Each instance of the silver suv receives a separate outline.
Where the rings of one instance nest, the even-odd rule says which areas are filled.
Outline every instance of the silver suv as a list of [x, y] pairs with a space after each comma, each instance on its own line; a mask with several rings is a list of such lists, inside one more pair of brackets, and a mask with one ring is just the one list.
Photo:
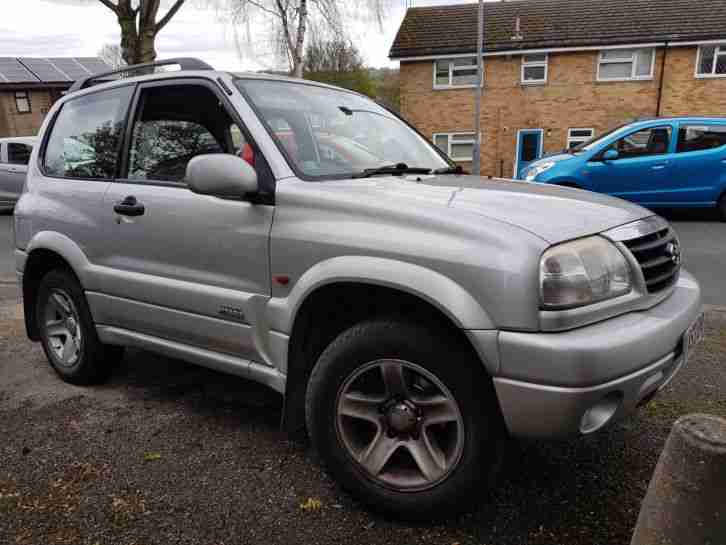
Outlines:
[[466, 175], [401, 118], [361, 95], [321, 84], [265, 75], [218, 73], [195, 59], [176, 59], [182, 70], [109, 81], [82, 80], [50, 110], [31, 159], [25, 191], [17, 205], [15, 220], [17, 271], [22, 287], [28, 336], [41, 342], [50, 363], [64, 381], [85, 385], [106, 379], [125, 346], [138, 347], [264, 383], [284, 395], [284, 425], [291, 430], [306, 429], [323, 460], [340, 483], [370, 505], [400, 517], [421, 518], [467, 509], [490, 483], [507, 437], [551, 438], [594, 433], [652, 398], [680, 370], [703, 331], [700, 288], [681, 266], [679, 239], [665, 220], [634, 204], [581, 190]]

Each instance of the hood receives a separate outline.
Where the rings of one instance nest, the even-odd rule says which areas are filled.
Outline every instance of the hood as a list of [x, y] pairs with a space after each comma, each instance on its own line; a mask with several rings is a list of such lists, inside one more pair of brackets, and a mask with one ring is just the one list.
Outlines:
[[541, 158], [529, 164], [528, 167], [544, 162], [559, 162], [572, 159], [577, 156], [567, 153], [557, 152], [549, 155], [545, 155]]
[[333, 192], [360, 203], [366, 201], [395, 209], [419, 208], [421, 215], [434, 214], [445, 217], [449, 212], [457, 215], [457, 219], [467, 215], [479, 216], [521, 228], [552, 244], [601, 232], [652, 215], [650, 211], [629, 202], [604, 195], [571, 188], [503, 179], [491, 179], [465, 175], [382, 177], [367, 179], [321, 182], [319, 191]]

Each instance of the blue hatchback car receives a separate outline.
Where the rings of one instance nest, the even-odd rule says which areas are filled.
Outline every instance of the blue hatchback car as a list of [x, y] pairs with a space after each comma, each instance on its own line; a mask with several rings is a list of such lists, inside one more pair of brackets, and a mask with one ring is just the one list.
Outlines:
[[640, 121], [621, 126], [560, 154], [547, 156], [531, 163], [519, 173], [519, 179], [580, 188], [616, 196], [649, 207], [718, 207], [722, 218], [726, 221], [726, 118], [662, 118]]

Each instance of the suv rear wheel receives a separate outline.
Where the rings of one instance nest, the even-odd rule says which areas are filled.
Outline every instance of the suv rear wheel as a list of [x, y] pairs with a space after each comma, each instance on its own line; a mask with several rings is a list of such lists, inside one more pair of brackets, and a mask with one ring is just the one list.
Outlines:
[[123, 347], [104, 345], [99, 341], [83, 291], [75, 276], [66, 270], [59, 269], [48, 272], [41, 280], [36, 301], [36, 315], [43, 349], [52, 367], [63, 380], [72, 384], [85, 385], [101, 382], [108, 378], [115, 364], [123, 357]]
[[308, 386], [306, 402], [307, 425], [314, 445], [331, 472], [343, 486], [372, 507], [396, 516], [412, 519], [438, 518], [472, 508], [471, 500], [484, 495], [499, 465], [503, 428], [490, 379], [485, 374], [480, 363], [461, 342], [423, 326], [395, 320], [363, 322], [344, 332], [331, 343], [318, 360]]

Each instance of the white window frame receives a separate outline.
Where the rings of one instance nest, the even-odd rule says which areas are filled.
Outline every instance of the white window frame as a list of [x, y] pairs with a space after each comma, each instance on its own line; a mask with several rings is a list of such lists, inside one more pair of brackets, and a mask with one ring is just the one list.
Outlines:
[[[629, 81], [645, 81], [652, 80], [654, 76], [654, 70], [656, 55], [656, 49], [653, 47], [641, 47], [639, 48], [633, 48], [630, 59], [604, 59], [602, 54], [606, 51], [613, 51], [611, 50], [602, 50], [599, 52], [597, 66], [597, 82]], [[630, 61], [632, 64], [630, 77], [623, 77], [609, 78], [601, 76], [601, 66], [604, 64], [622, 64]], [[637, 53], [642, 50], [651, 50], [651, 61], [650, 70], [648, 75], [636, 75], [637, 61]]]
[[[469, 84], [457, 85], [452, 83], [455, 69], [452, 61], [464, 59], [476, 59], [476, 56], [459, 56], [461, 57], [441, 58], [435, 59], [433, 62], [433, 89], [437, 90], [458, 89], [475, 88], [477, 84]], [[437, 83], [437, 62], [450, 61], [448, 73], [448, 84], [441, 84]], [[481, 85], [484, 86], [485, 74], [485, 67], [483, 63], [482, 68], [482, 78]]]
[[[571, 145], [576, 142], [579, 144], [587, 141], [595, 137], [595, 128], [578, 127], [568, 128], [567, 145], [567, 150], [571, 149]], [[573, 131], [590, 131], [590, 136], [586, 138], [579, 136], [572, 136]]]
[[[18, 114], [28, 114], [32, 113], [32, 106], [31, 101], [30, 92], [26, 90], [19, 91], [15, 91], [13, 96], [15, 100], [16, 112]], [[25, 107], [21, 109], [19, 101], [24, 101]]]
[[[526, 57], [533, 55], [540, 55], [538, 54], [522, 54], [521, 60], [520, 81], [522, 85], [543, 85], [547, 83], [548, 79], [548, 66], [549, 54], [544, 53], [545, 57], [543, 61], [525, 61]], [[544, 67], [544, 79], [536, 80], [525, 80], [525, 69], [529, 67]]]
[[[434, 133], [431, 140], [436, 148], [441, 149], [436, 146], [436, 138], [442, 136], [447, 136], [447, 148], [445, 152], [446, 154], [451, 160], [459, 162], [473, 162], [473, 154], [467, 157], [454, 157], [452, 154], [452, 136], [464, 136], [471, 135], [471, 141], [465, 140], [456, 142], [459, 144], [467, 144], [471, 143], [475, 148], [476, 140], [476, 133], [473, 131], [463, 131], [461, 132], [446, 132]], [[483, 137], [482, 139], [482, 145], [483, 143]]]
[[[712, 44], [700, 44], [697, 51], [695, 71], [695, 77], [698, 79], [703, 79], [726, 78], [726, 73], [720, 74], [715, 73], [717, 64], [717, 60], [720, 55], [726, 55], [726, 43], [720, 43], [716, 44], [710, 43]], [[699, 72], [702, 56], [702, 49], [705, 47], [712, 47], [712, 45], [716, 47], [711, 73], [703, 74]]]

